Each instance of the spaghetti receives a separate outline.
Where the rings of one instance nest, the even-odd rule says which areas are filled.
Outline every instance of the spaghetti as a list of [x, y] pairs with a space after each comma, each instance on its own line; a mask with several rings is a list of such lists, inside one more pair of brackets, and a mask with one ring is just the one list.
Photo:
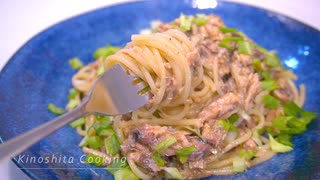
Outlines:
[[[305, 126], [316, 116], [312, 113], [300, 109], [305, 100], [305, 88], [302, 84], [298, 90], [293, 81], [297, 78], [292, 72], [282, 67], [279, 60], [274, 53], [266, 50], [256, 44], [245, 35], [233, 28], [227, 28], [219, 17], [212, 15], [199, 15], [193, 16], [182, 15], [171, 23], [161, 24], [150, 34], [132, 35], [132, 41], [114, 54], [107, 57], [102, 56], [92, 63], [83, 68], [73, 77], [72, 82], [78, 92], [77, 99], [88, 93], [97, 78], [99, 69], [107, 69], [118, 63], [132, 76], [136, 77], [135, 83], [142, 83], [146, 86], [140, 93], [148, 93], [150, 97], [148, 104], [140, 109], [124, 115], [113, 117], [107, 117], [92, 115], [85, 117], [83, 123], [76, 127], [78, 133], [84, 137], [81, 145], [86, 153], [109, 159], [102, 165], [109, 167], [117, 168], [117, 171], [111, 170], [115, 177], [119, 177], [120, 172], [131, 172], [132, 177], [138, 177], [142, 179], [151, 179], [155, 177], [179, 178], [199, 178], [214, 175], [224, 175], [242, 172], [273, 157], [276, 153], [290, 151], [292, 146], [290, 137], [301, 132], [294, 123], [304, 118]], [[127, 165], [119, 166], [110, 161], [110, 157], [126, 157]], [[270, 138], [265, 138], [266, 132]]]

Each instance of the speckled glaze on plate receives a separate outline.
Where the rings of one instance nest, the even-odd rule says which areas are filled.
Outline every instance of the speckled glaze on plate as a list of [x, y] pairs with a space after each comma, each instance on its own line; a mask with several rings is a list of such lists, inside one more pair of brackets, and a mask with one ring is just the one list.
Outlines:
[[[109, 44], [123, 46], [130, 40], [130, 36], [149, 26], [150, 21], [157, 19], [164, 21], [170, 21], [179, 16], [181, 12], [185, 14], [206, 13], [215, 13], [223, 18], [227, 26], [238, 28], [259, 44], [269, 49], [276, 50], [284, 65], [294, 71], [299, 77], [297, 84], [304, 83], [307, 87], [307, 100], [304, 109], [320, 113], [320, 78], [319, 74], [320, 66], [320, 32], [308, 26], [282, 15], [249, 6], [225, 2], [210, 1], [211, 8], [201, 9], [196, 7], [195, 1], [182, 1], [162, 0], [160, 1], [137, 2], [118, 5], [101, 9], [72, 18], [51, 27], [34, 37], [21, 48], [11, 59], [0, 74], [0, 137], [5, 141], [37, 126], [55, 117], [47, 110], [47, 104], [52, 102], [63, 107], [67, 102], [68, 89], [71, 88], [71, 77], [76, 72], [69, 67], [68, 60], [73, 57], [80, 57], [86, 64], [93, 60], [92, 54], [96, 48]], [[112, 179], [113, 177], [104, 170], [82, 163], [83, 154], [77, 144], [81, 139], [74, 130], [67, 126], [39, 142], [15, 158], [15, 163], [27, 173], [32, 179], [64, 179], [72, 177], [76, 179]], [[267, 162], [252, 168], [244, 173], [231, 176], [215, 176], [206, 179], [301, 179], [320, 179], [320, 122], [319, 118], [310, 125], [307, 132], [294, 138], [294, 151], [278, 155]]]

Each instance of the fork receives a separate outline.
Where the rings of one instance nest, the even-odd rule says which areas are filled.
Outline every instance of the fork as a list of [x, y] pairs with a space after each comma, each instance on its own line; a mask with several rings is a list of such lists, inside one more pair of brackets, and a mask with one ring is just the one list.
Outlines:
[[109, 69], [98, 79], [89, 93], [83, 100], [81, 104], [74, 109], [42, 125], [26, 133], [14, 138], [3, 144], [0, 144], [0, 161], [4, 159], [12, 158], [20, 153], [32, 145], [59, 129], [77, 119], [83, 116], [91, 114], [114, 115], [119, 115], [134, 111], [147, 103], [148, 98], [147, 94], [143, 95], [137, 93], [142, 89], [139, 84], [134, 86], [132, 83], [134, 78], [128, 75], [119, 64], [118, 64]]

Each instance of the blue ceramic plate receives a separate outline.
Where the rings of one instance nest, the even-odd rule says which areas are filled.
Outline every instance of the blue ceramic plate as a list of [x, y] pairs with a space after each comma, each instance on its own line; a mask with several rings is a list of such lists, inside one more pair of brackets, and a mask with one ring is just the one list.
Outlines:
[[[52, 102], [63, 107], [67, 102], [67, 93], [72, 84], [70, 80], [75, 71], [69, 67], [68, 59], [77, 56], [87, 63], [93, 60], [92, 53], [99, 47], [109, 44], [123, 46], [130, 40], [130, 36], [149, 26], [150, 21], [157, 19], [164, 21], [170, 21], [179, 16], [181, 12], [185, 14], [206, 13], [215, 13], [223, 18], [227, 26], [236, 27], [248, 35], [259, 44], [267, 48], [276, 50], [284, 65], [299, 75], [298, 84], [305, 83], [307, 87], [307, 99], [305, 109], [320, 113], [320, 78], [319, 74], [320, 66], [320, 32], [306, 25], [282, 15], [249, 6], [231, 3], [211, 1], [208, 7], [197, 6], [205, 9], [200, 9], [196, 7], [195, 1], [182, 1], [163, 0], [159, 1], [138, 2], [118, 5], [101, 9], [72, 18], [51, 27], [33, 38], [22, 47], [11, 59], [2, 71], [0, 77], [0, 134], [1, 138], [5, 141], [29, 130], [55, 117], [54, 115], [47, 111], [47, 105]], [[112, 179], [111, 175], [104, 170], [83, 163], [83, 154], [77, 144], [81, 139], [74, 130], [69, 127], [65, 127], [28, 149], [13, 161], [33, 179], [64, 179], [72, 177], [78, 179], [82, 178], [101, 179]], [[253, 168], [242, 174], [227, 177], [238, 179], [263, 179], [320, 178], [320, 143], [320, 133], [319, 118], [309, 126], [307, 132], [294, 138], [295, 151], [278, 155], [267, 162]], [[225, 178], [226, 176], [211, 177], [217, 179]]]

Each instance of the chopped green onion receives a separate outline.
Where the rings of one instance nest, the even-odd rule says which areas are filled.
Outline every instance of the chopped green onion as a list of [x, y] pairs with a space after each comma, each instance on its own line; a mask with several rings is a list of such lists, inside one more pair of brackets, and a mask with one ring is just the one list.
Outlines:
[[129, 167], [128, 167], [121, 169], [115, 172], [114, 171], [114, 176], [115, 180], [139, 180], [139, 179], [132, 171]]
[[207, 24], [208, 18], [205, 14], [196, 14], [196, 16], [193, 20], [193, 21], [197, 26], [201, 26]]
[[238, 121], [239, 117], [238, 114], [235, 114], [231, 115], [228, 119], [231, 124], [233, 124]]
[[81, 103], [80, 98], [80, 93], [77, 89], [73, 88], [69, 90], [68, 101], [69, 99], [67, 106], [66, 104], [66, 109], [69, 110], [73, 109], [74, 108], [80, 104]]
[[166, 173], [166, 179], [183, 179], [183, 177], [180, 172], [179, 172], [177, 168], [173, 167], [167, 167], [163, 168]]
[[255, 156], [256, 152], [255, 151], [249, 150], [241, 149], [239, 153], [240, 157], [245, 159], [246, 160], [250, 160]]
[[152, 156], [153, 159], [158, 166], [163, 167], [165, 165], [165, 161], [164, 161], [159, 153], [154, 153]]
[[101, 76], [105, 71], [105, 69], [104, 65], [100, 65], [96, 73], [97, 73], [97, 76]]
[[68, 104], [66, 105], [66, 109], [69, 110], [73, 109], [78, 106], [81, 102], [80, 99], [77, 98], [69, 100]]
[[304, 118], [304, 121], [308, 124], [314, 119], [317, 117], [317, 114], [313, 112], [306, 111], [302, 111], [300, 115], [303, 120]]
[[181, 14], [179, 20], [180, 18], [180, 29], [184, 32], [190, 31], [191, 29], [191, 28], [193, 17], [189, 17], [183, 14]]
[[114, 131], [113, 129], [102, 129], [99, 133], [98, 131], [98, 135], [101, 136], [110, 136], [116, 133]]
[[81, 69], [83, 66], [83, 64], [79, 58], [73, 58], [69, 60], [69, 63], [71, 67], [75, 70]]
[[83, 117], [81, 118], [80, 118], [76, 120], [69, 124], [72, 128], [75, 128], [80, 126], [84, 124], [85, 124], [85, 118]]
[[171, 146], [177, 141], [175, 137], [170, 137], [166, 139], [161, 142], [154, 147], [154, 148], [157, 152], [161, 153]]
[[150, 86], [146, 86], [146, 87], [139, 91], [138, 94], [138, 95], [142, 95], [150, 91], [151, 90]]
[[77, 89], [73, 88], [72, 87], [69, 91], [68, 99], [70, 100], [75, 98], [76, 96], [80, 95], [80, 93]]
[[265, 60], [265, 62], [268, 66], [272, 67], [276, 67], [281, 65], [280, 61], [276, 55], [272, 55], [268, 54]]
[[289, 121], [288, 122], [288, 127], [290, 127], [290, 129], [288, 133], [291, 134], [299, 134], [303, 132], [307, 129], [307, 125], [308, 125], [310, 121], [306, 120], [302, 118], [295, 118]]
[[[291, 102], [284, 105], [284, 112], [286, 116], [281, 116], [274, 119], [272, 127], [276, 130], [280, 131], [280, 135], [278, 136], [285, 135], [290, 135], [299, 134], [303, 132], [307, 129], [307, 125], [314, 119], [316, 118], [316, 114], [311, 112], [305, 111], [298, 106], [293, 102]], [[281, 141], [285, 142], [283, 136], [282, 138], [278, 137]], [[286, 143], [287, 146], [290, 143]]]
[[238, 173], [239, 172], [244, 172], [246, 170], [245, 159], [240, 157], [235, 157], [233, 160], [233, 171]]
[[108, 116], [96, 114], [95, 117], [97, 120], [101, 121], [105, 121], [109, 123], [110, 121], [110, 117]]
[[285, 104], [283, 108], [284, 109], [284, 113], [289, 116], [297, 116], [304, 111], [302, 110], [304, 109], [302, 109], [297, 105], [293, 102], [288, 102], [290, 103]]
[[278, 142], [287, 146], [293, 147], [293, 145], [291, 141], [291, 138], [292, 136], [288, 134], [281, 134], [275, 138], [277, 142]]
[[270, 95], [266, 95], [262, 98], [264, 99], [262, 100], [264, 105], [268, 108], [271, 109], [276, 109], [280, 104], [280, 100], [279, 100], [274, 97]]
[[120, 143], [117, 136], [115, 135], [117, 134], [113, 134], [112, 136], [105, 141], [105, 145], [107, 150], [109, 154], [113, 156], [119, 153], [120, 151]]
[[85, 161], [87, 164], [93, 164], [97, 166], [101, 166], [104, 162], [106, 160], [102, 157], [95, 155], [91, 153], [89, 153], [86, 158]]
[[256, 58], [254, 58], [253, 61], [252, 65], [255, 71], [255, 72], [259, 72], [263, 71], [263, 67], [262, 66], [261, 60], [260, 60]]
[[229, 122], [227, 121], [229, 120], [218, 120], [217, 124], [221, 126], [227, 131], [231, 130], [232, 131], [236, 131], [237, 129], [234, 125]]
[[300, 117], [302, 118], [293, 118], [292, 120], [288, 121], [288, 127], [289, 127], [291, 128], [287, 131], [285, 131], [285, 133], [292, 134], [299, 134], [303, 132], [307, 129], [307, 125], [311, 122], [312, 119], [307, 119], [309, 118]]
[[232, 33], [237, 31], [237, 29], [235, 28], [231, 28], [220, 26], [219, 28], [221, 32], [226, 33]]
[[310, 123], [311, 121], [317, 117], [316, 113], [305, 111], [293, 102], [290, 102], [284, 105], [284, 113], [288, 116], [293, 116], [298, 118], [301, 119], [302, 122], [303, 120], [306, 125]]
[[64, 109], [60, 108], [55, 105], [51, 103], [49, 103], [48, 107], [47, 107], [49, 111], [55, 114], [59, 115], [64, 113], [66, 111]]
[[179, 159], [181, 163], [185, 163], [186, 162], [189, 155], [196, 151], [196, 148], [193, 144], [192, 146], [186, 147], [184, 147], [175, 151], [176, 153], [179, 157]]
[[261, 87], [263, 90], [272, 91], [280, 87], [279, 86], [274, 80], [265, 80], [261, 82]]
[[101, 64], [98, 69], [96, 73], [97, 73], [97, 76], [101, 76], [105, 71], [104, 62], [105, 62], [105, 58], [106, 58], [111, 55], [112, 55], [117, 52], [120, 48], [108, 45], [106, 47], [102, 47], [97, 49], [93, 55], [95, 59], [97, 59], [101, 57], [104, 59], [101, 60]]
[[271, 150], [274, 152], [287, 152], [292, 150], [293, 148], [289, 146], [287, 146], [278, 142], [269, 134], [268, 133], [270, 144]]
[[92, 126], [92, 127], [98, 134], [102, 133], [100, 132], [107, 129], [112, 129], [111, 124], [106, 121], [102, 121], [104, 122], [95, 122]]
[[97, 136], [90, 136], [92, 137], [88, 137], [86, 141], [86, 142], [88, 145], [90, 147], [94, 149], [97, 149], [103, 146], [103, 139], [102, 141], [101, 137]]
[[251, 45], [252, 46], [250, 42], [244, 41], [238, 41], [237, 43], [238, 51], [240, 54], [251, 55], [252, 55], [252, 49]]
[[236, 42], [243, 41], [243, 38], [241, 37], [225, 36], [222, 41], [225, 40], [225, 41], [229, 41]]
[[235, 35], [240, 37], [245, 38], [247, 37], [246, 34], [245, 34], [242, 32], [239, 31], [235, 33]]
[[94, 52], [93, 56], [96, 60], [97, 59], [101, 57], [105, 58], [117, 52], [120, 48], [114, 46], [106, 45], [108, 46], [99, 48]]
[[270, 73], [267, 71], [263, 71], [261, 74], [261, 75], [264, 79], [265, 80], [272, 80], [271, 77]]
[[80, 142], [78, 146], [81, 147], [87, 146], [87, 141], [86, 143], [88, 136], [87, 135], [83, 138], [82, 139]]
[[113, 175], [114, 175], [115, 172], [121, 169], [128, 167], [127, 161], [125, 159], [121, 158], [122, 159], [118, 158], [115, 158], [106, 168], [107, 171]]
[[285, 131], [289, 130], [289, 127], [287, 125], [288, 121], [292, 120], [295, 117], [289, 116], [278, 116], [280, 117], [276, 117], [273, 121], [272, 127], [275, 129], [280, 130]]
[[244, 39], [240, 37], [234, 37], [226, 36], [220, 41], [219, 46], [222, 47], [223, 47], [229, 50], [233, 50], [233, 45], [230, 43], [235, 43], [239, 41], [241, 41]]
[[99, 115], [96, 114], [95, 117], [99, 123], [97, 124], [101, 124], [99, 125], [103, 127], [101, 128], [110, 128], [111, 126], [111, 121], [109, 116]]
[[[316, 118], [316, 114], [311, 112], [305, 111], [299, 107], [293, 102], [291, 102], [285, 105], [284, 106], [284, 111], [286, 115], [287, 116], [281, 116], [274, 119], [273, 122], [272, 128], [278, 132], [279, 133], [274, 133], [274, 131], [270, 131], [268, 132], [274, 135], [278, 135], [279, 139], [282, 143], [283, 141], [285, 145], [290, 145], [290, 138], [286, 137], [292, 135], [299, 134], [303, 132], [307, 129], [307, 125], [314, 119]], [[280, 136], [284, 136], [285, 137], [280, 137]]]
[[191, 145], [193, 146], [184, 147], [175, 151], [177, 155], [182, 156], [188, 156], [192, 153], [196, 151], [196, 149], [195, 145]]
[[264, 54], [268, 54], [269, 53], [268, 50], [267, 50], [264, 48], [256, 44], [255, 44], [254, 48], [255, 46], [256, 49]]

